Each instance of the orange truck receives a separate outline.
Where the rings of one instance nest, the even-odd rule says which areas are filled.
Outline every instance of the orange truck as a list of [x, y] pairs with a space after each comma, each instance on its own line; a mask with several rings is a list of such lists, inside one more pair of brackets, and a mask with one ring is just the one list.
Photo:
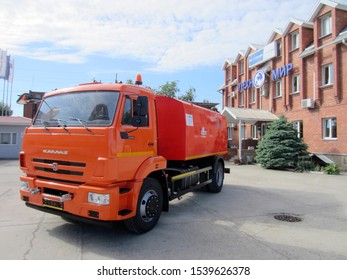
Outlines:
[[[151, 90], [142, 86], [139, 78], [135, 85], [118, 83], [106, 84], [95, 82], [50, 92], [45, 94], [31, 126], [25, 130], [20, 158], [20, 167], [24, 174], [20, 178], [21, 182], [20, 197], [31, 208], [62, 216], [68, 219], [77, 219], [87, 222], [108, 223], [122, 220], [129, 231], [139, 234], [149, 231], [157, 224], [162, 211], [169, 211], [169, 201], [202, 187], [213, 193], [221, 192], [225, 174], [228, 170], [225, 166], [223, 158], [227, 151], [227, 127], [225, 118], [219, 113], [176, 99], [154, 94]], [[30, 97], [25, 96], [26, 102], [31, 102]]]

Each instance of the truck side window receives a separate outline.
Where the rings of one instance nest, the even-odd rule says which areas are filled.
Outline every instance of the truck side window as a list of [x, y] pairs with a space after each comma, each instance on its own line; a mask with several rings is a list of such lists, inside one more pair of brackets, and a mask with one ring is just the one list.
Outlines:
[[[129, 97], [126, 97], [126, 100], [125, 100], [123, 113], [121, 125], [132, 125], [132, 120], [134, 116], [137, 116], [136, 107], [136, 99], [133, 99]], [[146, 126], [148, 126], [148, 115], [145, 117], [147, 118], [147, 122]]]
[[132, 118], [133, 114], [133, 103], [131, 98], [127, 97], [126, 98], [124, 108], [122, 120], [122, 125], [131, 125]]

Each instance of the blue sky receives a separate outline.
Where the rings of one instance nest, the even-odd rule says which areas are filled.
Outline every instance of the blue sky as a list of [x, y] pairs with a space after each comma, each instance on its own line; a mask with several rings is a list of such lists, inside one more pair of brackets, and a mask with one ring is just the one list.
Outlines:
[[[18, 95], [30, 91], [49, 91], [53, 89], [67, 87], [95, 79], [107, 83], [114, 82], [117, 74], [119, 80], [135, 79], [136, 73], [142, 73], [144, 85], [155, 89], [169, 81], [178, 81], [181, 95], [192, 86], [196, 89], [196, 101], [208, 100], [212, 102], [221, 103], [221, 94], [216, 91], [223, 84], [223, 73], [221, 69], [226, 58], [234, 58], [240, 50], [246, 50], [250, 44], [266, 44], [274, 29], [279, 28], [284, 30], [291, 18], [308, 20], [319, 1], [313, 0], [269, 0], [265, 1], [253, 0], [244, 1], [228, 0], [194, 0], [190, 1], [180, 0], [144, 0], [140, 1], [130, 0], [34, 0], [2, 0], [0, 14], [0, 49], [7, 51], [15, 61], [11, 105], [15, 115], [22, 115], [22, 106], [15, 104]], [[2, 101], [3, 81], [0, 80], [0, 96]]]

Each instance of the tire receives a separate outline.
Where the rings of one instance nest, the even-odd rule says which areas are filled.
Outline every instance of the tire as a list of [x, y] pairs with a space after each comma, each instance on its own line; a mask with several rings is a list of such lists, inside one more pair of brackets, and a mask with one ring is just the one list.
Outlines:
[[159, 183], [156, 179], [150, 178], [146, 178], [143, 182], [138, 199], [136, 213], [137, 214], [133, 217], [124, 221], [125, 226], [129, 231], [137, 234], [141, 234], [150, 231], [157, 223], [160, 217], [162, 211], [163, 201], [163, 194], [162, 189]]
[[218, 193], [222, 190], [224, 179], [224, 166], [221, 160], [216, 160], [213, 166], [212, 173], [212, 182], [208, 187], [209, 192], [214, 193]]

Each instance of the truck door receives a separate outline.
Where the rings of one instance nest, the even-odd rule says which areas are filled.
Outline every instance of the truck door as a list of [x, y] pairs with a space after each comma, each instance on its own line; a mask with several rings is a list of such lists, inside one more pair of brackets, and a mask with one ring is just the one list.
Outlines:
[[[128, 180], [132, 179], [135, 173], [144, 160], [155, 155], [156, 155], [156, 131], [153, 125], [152, 118], [156, 118], [152, 114], [154, 108], [150, 108], [153, 106], [153, 102], [148, 102], [148, 97], [146, 96], [139, 97], [138, 95], [129, 95], [124, 95], [122, 106], [122, 111], [118, 126], [120, 128], [119, 135], [119, 139], [117, 147], [117, 154], [119, 166], [119, 175], [123, 178]], [[147, 98], [148, 107], [149, 107], [146, 114], [140, 113], [139, 106], [139, 99], [146, 100]]]

